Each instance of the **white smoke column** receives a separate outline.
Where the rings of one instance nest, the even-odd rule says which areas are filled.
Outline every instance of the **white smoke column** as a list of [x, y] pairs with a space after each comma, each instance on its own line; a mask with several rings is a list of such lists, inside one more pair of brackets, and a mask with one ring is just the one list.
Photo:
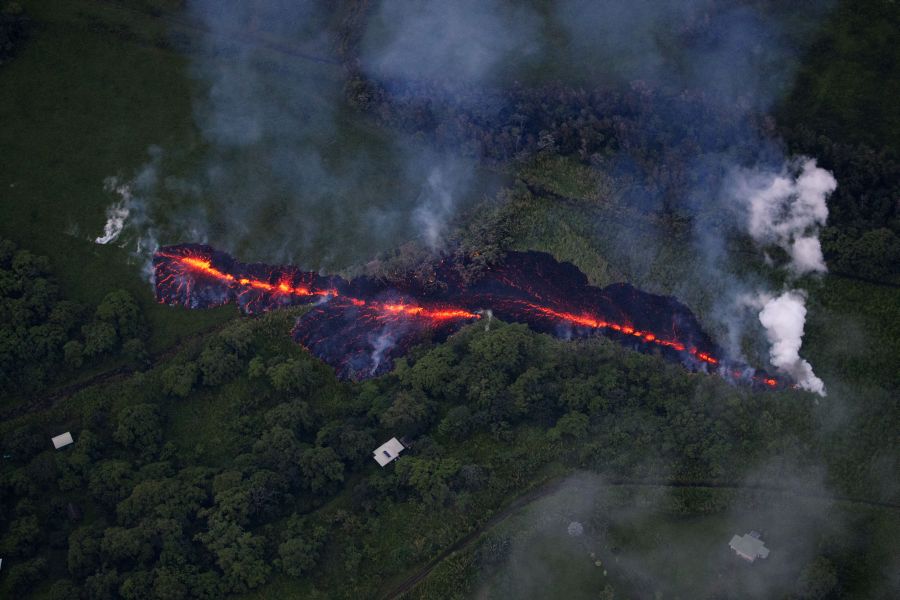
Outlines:
[[[828, 218], [827, 197], [836, 189], [837, 183], [830, 172], [817, 166], [815, 159], [801, 157], [784, 166], [780, 172], [761, 172], [757, 170], [739, 170], [734, 173], [733, 192], [740, 208], [746, 211], [747, 227], [750, 235], [759, 245], [776, 244], [789, 255], [788, 269], [795, 278], [810, 273], [827, 273], [818, 235]], [[773, 366], [793, 377], [800, 387], [824, 396], [825, 385], [813, 372], [812, 365], [799, 356], [807, 311], [805, 306], [806, 296], [802, 290], [789, 290], [776, 297], [761, 293], [750, 304], [760, 309], [759, 320], [765, 329], [770, 346], [770, 361]], [[767, 252], [766, 262], [777, 267]]]
[[802, 158], [785, 167], [780, 173], [762, 173], [746, 170], [736, 172], [734, 194], [745, 203], [748, 219], [748, 231], [755, 241], [761, 244], [777, 244], [790, 255], [789, 269], [796, 275], [827, 272], [818, 238], [819, 228], [824, 226], [828, 216], [827, 197], [836, 189], [837, 183], [832, 174], [827, 170], [817, 167], [815, 159]]
[[375, 339], [371, 340], [372, 346], [372, 357], [371, 355], [372, 366], [370, 370], [370, 375], [374, 375], [381, 363], [386, 353], [395, 345], [396, 339], [394, 333], [390, 327], [386, 327]]
[[421, 202], [414, 212], [412, 218], [415, 225], [420, 228], [425, 239], [430, 248], [434, 249], [440, 246], [445, 228], [454, 211], [454, 196], [450, 186], [446, 180], [444, 170], [439, 167], [433, 167], [429, 174], [421, 195]]
[[822, 396], [826, 395], [824, 383], [813, 372], [811, 364], [800, 357], [799, 353], [802, 343], [806, 314], [805, 295], [801, 290], [787, 291], [776, 297], [760, 295], [757, 303], [763, 307], [759, 314], [759, 320], [765, 329], [770, 346], [770, 361], [778, 369], [791, 375], [801, 388], [818, 394]]
[[109, 177], [104, 182], [104, 188], [108, 191], [114, 191], [119, 194], [121, 200], [113, 204], [107, 208], [106, 213], [107, 219], [104, 225], [103, 234], [95, 238], [95, 243], [104, 245], [116, 241], [121, 234], [125, 226], [126, 221], [130, 213], [131, 194], [129, 186], [126, 184], [119, 185], [116, 177]]
[[[107, 177], [104, 181], [104, 191], [117, 194], [118, 198], [106, 210], [107, 218], [102, 235], [95, 238], [94, 242], [98, 244], [109, 244], [120, 240], [119, 246], [123, 248], [133, 244], [129, 259], [138, 262], [145, 277], [152, 285], [154, 273], [152, 265], [152, 257], [158, 247], [158, 230], [150, 214], [150, 207], [159, 184], [158, 169], [162, 151], [156, 147], [150, 147], [148, 151], [151, 156], [151, 161], [142, 167], [135, 177], [125, 180], [116, 176]], [[191, 230], [188, 239], [206, 241], [201, 232]]]

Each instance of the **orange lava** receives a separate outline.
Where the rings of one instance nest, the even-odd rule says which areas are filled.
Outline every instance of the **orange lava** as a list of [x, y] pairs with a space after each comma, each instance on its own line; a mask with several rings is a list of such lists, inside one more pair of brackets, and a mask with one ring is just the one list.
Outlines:
[[219, 270], [212, 266], [210, 260], [191, 256], [178, 256], [167, 254], [160, 254], [169, 259], [174, 260], [189, 268], [221, 281], [241, 286], [250, 289], [256, 289], [271, 292], [275, 292], [290, 295], [306, 297], [314, 295], [329, 296], [334, 296], [338, 295], [336, 290], [319, 290], [313, 291], [301, 286], [294, 287], [285, 281], [275, 285], [260, 280], [243, 277], [238, 279], [232, 275]]
[[[223, 282], [250, 290], [260, 290], [273, 293], [304, 297], [315, 295], [333, 297], [337, 297], [341, 294], [336, 289], [314, 290], [300, 286], [293, 286], [286, 280], [273, 284], [261, 280], [244, 277], [238, 278], [213, 267], [210, 260], [200, 257], [162, 254], [167, 258], [178, 262], [186, 268]], [[656, 333], [639, 330], [628, 324], [613, 323], [590, 315], [559, 311], [540, 305], [528, 304], [530, 309], [540, 314], [577, 326], [595, 329], [608, 329], [640, 339], [645, 342], [683, 352], [686, 348], [684, 344], [676, 340], [660, 338]], [[481, 319], [481, 314], [458, 308], [428, 308], [414, 304], [394, 303], [373, 303], [368, 305], [383, 313], [383, 318], [394, 316], [418, 317], [435, 321], [462, 319]], [[697, 359], [714, 366], [719, 364], [720, 360], [691, 346], [688, 352]], [[777, 380], [770, 378], [753, 378], [770, 387], [777, 387]], [[356, 298], [345, 298], [352, 304], [358, 306], [367, 306], [367, 301]]]
[[[573, 313], [557, 311], [546, 307], [533, 305], [533, 308], [542, 314], [579, 326], [600, 329], [608, 328], [621, 333], [639, 338], [646, 342], [670, 348], [680, 352], [685, 350], [685, 346], [681, 343], [673, 340], [661, 339], [654, 333], [638, 330], [631, 326], [608, 322], [588, 315], [578, 315]], [[696, 348], [692, 348], [690, 353], [711, 364], [717, 364], [719, 361], [705, 353], [698, 353]]]
[[[293, 286], [287, 281], [282, 281], [276, 285], [263, 281], [246, 277], [238, 278], [213, 267], [208, 259], [191, 256], [179, 256], [167, 254], [161, 254], [166, 258], [176, 261], [191, 270], [197, 271], [209, 277], [248, 289], [254, 289], [270, 292], [305, 297], [316, 295], [336, 297], [340, 295], [336, 289], [321, 290], [311, 290], [305, 287]], [[399, 315], [417, 317], [439, 321], [457, 319], [480, 319], [482, 315], [472, 312], [456, 308], [430, 309], [417, 305], [397, 303], [371, 305], [377, 310], [383, 311], [387, 315]], [[367, 304], [365, 300], [354, 298], [347, 298], [351, 303], [357, 306], [363, 306]]]

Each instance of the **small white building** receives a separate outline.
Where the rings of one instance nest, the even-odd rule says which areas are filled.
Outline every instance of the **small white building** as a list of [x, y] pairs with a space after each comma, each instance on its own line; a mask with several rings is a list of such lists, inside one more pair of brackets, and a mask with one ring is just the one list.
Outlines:
[[404, 450], [404, 446], [394, 437], [389, 440], [379, 447], [373, 452], [373, 457], [381, 467], [383, 467], [398, 458], [400, 453]]
[[74, 443], [73, 437], [70, 432], [66, 432], [56, 436], [50, 439], [57, 450], [64, 447]]
[[769, 549], [766, 548], [758, 532], [752, 531], [742, 536], [734, 535], [729, 544], [732, 550], [734, 550], [738, 556], [750, 562], [754, 562], [757, 558], [761, 558], [765, 559], [769, 554]]

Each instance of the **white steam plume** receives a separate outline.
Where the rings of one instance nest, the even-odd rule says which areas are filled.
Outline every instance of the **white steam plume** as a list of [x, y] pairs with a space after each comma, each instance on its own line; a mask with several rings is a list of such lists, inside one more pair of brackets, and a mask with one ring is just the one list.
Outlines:
[[797, 275], [827, 271], [818, 237], [819, 228], [825, 224], [828, 214], [826, 199], [836, 188], [837, 184], [832, 174], [827, 170], [817, 167], [815, 159], [804, 158], [786, 167], [779, 173], [744, 170], [737, 172], [734, 181], [736, 196], [746, 203], [749, 234], [760, 244], [777, 244], [790, 255], [789, 269]]
[[[815, 159], [801, 158], [788, 164], [779, 172], [764, 172], [744, 169], [735, 172], [733, 182], [733, 194], [746, 214], [747, 231], [755, 241], [760, 245], [776, 244], [790, 256], [787, 268], [794, 277], [812, 273], [823, 273], [827, 271], [818, 237], [819, 230], [826, 222], [828, 215], [826, 199], [836, 188], [837, 184], [832, 174], [816, 165]], [[806, 314], [806, 293], [802, 290], [789, 290], [776, 297], [762, 292], [746, 303], [760, 310], [758, 317], [765, 330], [770, 346], [770, 361], [773, 366], [794, 378], [800, 387], [824, 396], [825, 384], [814, 374], [811, 364], [799, 356], [804, 331]], [[765, 253], [767, 263], [777, 266], [771, 257]]]
[[95, 238], [95, 243], [104, 245], [116, 241], [121, 234], [125, 226], [126, 221], [130, 213], [131, 194], [129, 186], [125, 184], [120, 185], [116, 177], [109, 177], [104, 182], [104, 188], [110, 192], [114, 191], [119, 195], [121, 199], [108, 207], [106, 211], [107, 220], [104, 225], [103, 234]]
[[372, 365], [370, 371], [370, 375], [374, 375], [388, 351], [396, 344], [396, 338], [394, 332], [390, 327], [387, 327], [372, 340], [372, 352], [371, 359]]
[[765, 328], [770, 347], [770, 361], [777, 368], [791, 375], [801, 388], [818, 394], [822, 396], [826, 395], [824, 383], [813, 372], [811, 364], [800, 357], [799, 352], [802, 342], [806, 314], [805, 293], [799, 290], [792, 290], [775, 297], [762, 294], [757, 298], [757, 305], [763, 307], [759, 313], [759, 321]]
[[454, 212], [455, 205], [453, 192], [445, 179], [444, 171], [439, 167], [434, 167], [430, 172], [423, 187], [420, 204], [413, 212], [412, 219], [415, 225], [421, 230], [427, 244], [433, 249], [441, 245], [442, 237], [448, 221]]

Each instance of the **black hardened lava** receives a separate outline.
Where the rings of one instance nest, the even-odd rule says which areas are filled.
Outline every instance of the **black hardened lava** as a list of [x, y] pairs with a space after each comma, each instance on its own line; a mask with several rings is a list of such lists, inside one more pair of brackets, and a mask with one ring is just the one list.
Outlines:
[[415, 343], [427, 338], [441, 341], [467, 323], [492, 316], [504, 321], [525, 323], [534, 330], [567, 339], [602, 334], [637, 350], [657, 352], [694, 370], [714, 371], [728, 378], [762, 386], [777, 387], [782, 384], [766, 374], [725, 358], [723, 352], [705, 333], [692, 313], [674, 298], [646, 293], [624, 283], [600, 288], [589, 285], [586, 276], [571, 263], [561, 263], [541, 252], [511, 252], [473, 279], [463, 279], [453, 263], [439, 262], [426, 282], [413, 274], [390, 284], [364, 276], [350, 280], [286, 266], [240, 263], [225, 253], [204, 245], [185, 244], [161, 248], [154, 257], [156, 296], [160, 302], [192, 308], [205, 308], [234, 302], [248, 315], [292, 305], [315, 304], [299, 319], [292, 332], [293, 338], [335, 369], [340, 377], [358, 379], [382, 374]]

